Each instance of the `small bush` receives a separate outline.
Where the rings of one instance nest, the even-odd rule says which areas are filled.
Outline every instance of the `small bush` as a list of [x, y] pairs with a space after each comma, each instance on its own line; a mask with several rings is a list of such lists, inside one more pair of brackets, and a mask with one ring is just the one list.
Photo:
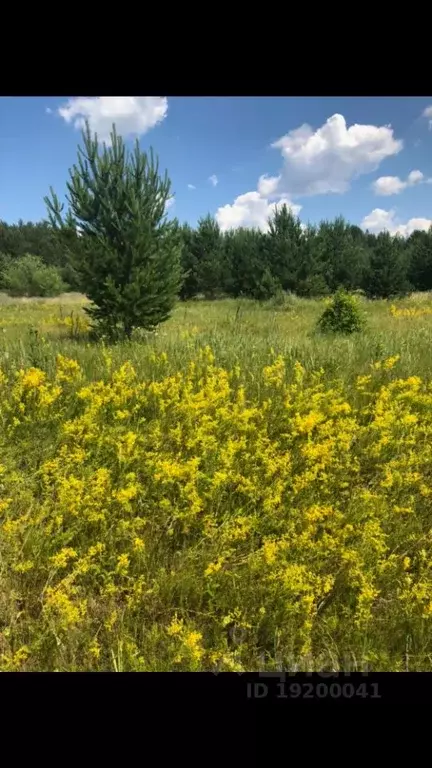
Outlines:
[[320, 318], [318, 322], [319, 331], [349, 334], [361, 331], [364, 326], [364, 319], [359, 308], [356, 298], [340, 289], [328, 302], [327, 306]]
[[1, 280], [2, 287], [12, 296], [45, 297], [56, 296], [65, 291], [66, 285], [62, 280], [59, 272], [56, 267], [45, 265], [42, 260], [38, 257], [30, 255], [25, 256], [7, 263], [2, 273]]

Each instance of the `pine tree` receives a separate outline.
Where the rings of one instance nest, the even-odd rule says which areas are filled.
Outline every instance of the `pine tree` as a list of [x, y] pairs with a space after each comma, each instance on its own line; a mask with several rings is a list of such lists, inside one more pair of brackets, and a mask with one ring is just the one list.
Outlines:
[[413, 232], [408, 240], [407, 248], [410, 265], [409, 266], [409, 278], [415, 289], [421, 291], [428, 291], [432, 290], [432, 226], [428, 232], [418, 231]]
[[152, 329], [169, 317], [181, 285], [180, 251], [181, 245], [178, 227], [166, 220], [166, 204], [170, 195], [170, 182], [166, 173], [163, 179], [159, 174], [158, 163], [151, 150], [149, 156], [141, 151], [137, 139], [133, 153], [128, 152], [122, 139], [113, 127], [110, 146], [100, 146], [96, 133], [93, 137], [87, 122], [83, 135], [84, 148], [78, 148], [78, 161], [69, 172], [70, 178], [67, 184], [69, 208], [66, 217], [62, 217], [63, 207], [51, 187], [51, 198], [45, 197], [51, 224], [61, 230], [80, 230], [80, 252], [73, 265], [92, 304], [88, 311], [98, 327], [114, 338], [120, 334], [130, 337], [134, 328]]
[[193, 233], [190, 245], [192, 257], [195, 264], [195, 270], [197, 286], [197, 292], [204, 294], [206, 298], [214, 298], [222, 289], [224, 266], [224, 257], [223, 238], [218, 224], [212, 216], [208, 215], [199, 220], [197, 229]]
[[269, 231], [265, 238], [266, 263], [270, 272], [284, 290], [294, 291], [297, 283], [297, 272], [300, 266], [304, 239], [300, 221], [284, 204], [276, 209], [269, 221]]
[[366, 295], [370, 298], [389, 298], [393, 296], [406, 294], [411, 289], [407, 278], [408, 262], [405, 245], [400, 237], [393, 237], [387, 232], [382, 232], [377, 236], [371, 249], [370, 262], [365, 276], [363, 285]]
[[256, 229], [237, 228], [239, 229], [228, 231], [225, 236], [225, 251], [229, 265], [231, 277], [229, 292], [236, 297], [245, 296], [258, 299], [269, 298], [276, 293], [280, 286], [278, 282], [271, 274], [266, 264], [263, 233]]
[[356, 300], [353, 296], [341, 289], [339, 289], [332, 298], [328, 300], [327, 306], [318, 321], [318, 327], [323, 333], [328, 332], [339, 333], [348, 335], [363, 330], [365, 323], [365, 319], [362, 314]]
[[329, 288], [321, 272], [320, 265], [317, 259], [317, 243], [318, 231], [316, 226], [310, 224], [303, 230], [302, 246], [299, 256], [296, 273], [296, 282], [294, 288], [294, 292], [301, 296], [310, 298], [324, 296], [329, 293]]
[[187, 300], [194, 297], [199, 293], [197, 275], [197, 265], [195, 256], [192, 245], [195, 233], [189, 224], [185, 223], [180, 228], [180, 232], [182, 245], [181, 258], [181, 264], [183, 272], [183, 279], [180, 295], [181, 300]]
[[358, 287], [361, 283], [368, 259], [367, 249], [365, 243], [358, 234], [359, 228], [349, 226], [342, 217], [337, 217], [333, 222], [324, 221], [320, 224], [315, 243], [316, 258], [322, 275], [331, 292], [343, 288], [349, 291]]

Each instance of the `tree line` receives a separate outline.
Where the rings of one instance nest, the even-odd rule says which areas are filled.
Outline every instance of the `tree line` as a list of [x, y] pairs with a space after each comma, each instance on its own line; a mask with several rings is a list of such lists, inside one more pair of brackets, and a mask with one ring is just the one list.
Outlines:
[[182, 298], [187, 299], [201, 293], [210, 299], [220, 294], [249, 297], [266, 300], [279, 291], [290, 291], [302, 296], [311, 297], [333, 293], [340, 288], [350, 291], [362, 290], [371, 298], [387, 298], [414, 290], [423, 291], [432, 290], [432, 227], [428, 232], [416, 231], [407, 238], [385, 232], [375, 235], [350, 224], [340, 217], [333, 221], [323, 221], [318, 225], [303, 226], [298, 218], [285, 206], [280, 206], [270, 219], [267, 233], [245, 228], [222, 233], [215, 220], [209, 216], [201, 219], [195, 229], [186, 224], [180, 227], [183, 244], [182, 265], [186, 275], [181, 292]]
[[[340, 217], [333, 221], [323, 221], [318, 225], [303, 226], [285, 205], [273, 213], [267, 233], [254, 229], [242, 228], [223, 233], [214, 218], [209, 215], [201, 219], [195, 228], [174, 220], [173, 226], [178, 236], [183, 277], [179, 297], [185, 300], [201, 295], [211, 299], [224, 295], [236, 297], [243, 296], [261, 300], [270, 298], [281, 291], [290, 291], [304, 297], [314, 297], [334, 293], [339, 287], [349, 291], [363, 290], [370, 298], [387, 298], [414, 290], [421, 291], [432, 290], [432, 231], [415, 231], [407, 238], [385, 232], [377, 235], [365, 232]], [[47, 266], [57, 268], [64, 284], [71, 290], [83, 290], [82, 279], [73, 266], [83, 248], [79, 236], [71, 229], [58, 234], [48, 222], [21, 222], [11, 225], [0, 221], [0, 266], [29, 254], [37, 257]]]

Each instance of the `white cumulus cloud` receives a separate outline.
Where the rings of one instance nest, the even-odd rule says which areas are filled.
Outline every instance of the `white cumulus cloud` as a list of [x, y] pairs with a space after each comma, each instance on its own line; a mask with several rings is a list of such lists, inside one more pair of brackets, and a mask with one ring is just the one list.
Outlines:
[[376, 170], [383, 160], [398, 153], [403, 148], [403, 141], [395, 139], [391, 126], [381, 126], [354, 124], [348, 127], [345, 118], [339, 114], [334, 114], [319, 128], [315, 131], [307, 124], [289, 132], [271, 145], [281, 151], [284, 163], [277, 187], [278, 192], [292, 196], [340, 193], [347, 191], [353, 178]]
[[196, 186], [192, 184], [188, 184], [187, 186], [189, 190], [195, 190], [196, 188]]
[[[285, 202], [296, 215], [302, 207], [291, 202], [296, 197], [333, 193], [342, 193], [348, 190], [352, 179], [362, 174], [370, 173], [377, 169], [383, 160], [398, 153], [403, 148], [403, 142], [395, 138], [391, 126], [380, 126], [356, 124], [348, 126], [344, 117], [335, 113], [322, 126], [315, 130], [307, 123], [291, 131], [273, 143], [272, 147], [281, 150], [283, 161], [281, 172], [277, 176], [261, 175], [257, 184], [257, 190], [238, 196], [231, 205], [226, 205], [218, 209], [216, 217], [222, 229], [243, 226], [255, 226], [266, 230], [268, 218], [277, 204]], [[419, 180], [412, 177], [409, 183], [415, 183]]]
[[388, 211], [376, 208], [362, 220], [361, 227], [368, 230], [373, 233], [378, 233], [383, 231], [387, 231], [393, 234], [399, 234], [403, 236], [409, 236], [414, 230], [422, 230], [427, 231], [432, 224], [432, 219], [422, 218], [411, 218], [405, 223], [400, 223], [397, 219], [394, 209]]
[[124, 136], [142, 135], [158, 124], [166, 117], [168, 109], [168, 102], [166, 97], [150, 96], [102, 96], [98, 97], [73, 97], [58, 109], [58, 114], [68, 123], [72, 123], [76, 129], [82, 129], [88, 119], [91, 130], [98, 133], [101, 140], [108, 141], [113, 122], [115, 123], [118, 133]]
[[263, 197], [267, 197], [271, 196], [276, 193], [277, 189], [279, 183], [281, 178], [280, 176], [272, 177], [266, 175], [262, 175], [259, 179], [258, 184], [258, 190], [259, 194]]
[[408, 184], [411, 185], [422, 182], [424, 179], [424, 175], [421, 171], [417, 170], [416, 170], [409, 172], [407, 179]]
[[371, 184], [376, 195], [384, 196], [388, 196], [398, 194], [406, 188], [407, 183], [403, 181], [398, 177], [388, 176], [377, 178], [377, 180]]
[[175, 198], [172, 194], [166, 201], [165, 206], [165, 212], [175, 204]]
[[423, 172], [415, 169], [408, 174], [406, 181], [401, 180], [399, 177], [391, 176], [386, 176], [378, 178], [372, 185], [372, 187], [376, 195], [387, 196], [398, 194], [408, 187], [410, 187], [425, 181]]
[[218, 179], [216, 175], [214, 174], [209, 177], [209, 178], [210, 183], [215, 187], [216, 187], [218, 183]]
[[228, 204], [219, 208], [216, 213], [215, 217], [222, 231], [242, 227], [254, 227], [266, 231], [268, 228], [268, 219], [274, 212], [277, 205], [285, 204], [291, 209], [294, 214], [298, 214], [301, 209], [301, 205], [293, 205], [289, 199], [282, 197], [277, 201], [271, 202], [266, 198], [261, 196], [259, 191], [252, 191], [237, 197], [232, 205]]
[[429, 118], [429, 130], [432, 130], [432, 105], [431, 105], [427, 107], [426, 107], [422, 114], [423, 117], [428, 118]]

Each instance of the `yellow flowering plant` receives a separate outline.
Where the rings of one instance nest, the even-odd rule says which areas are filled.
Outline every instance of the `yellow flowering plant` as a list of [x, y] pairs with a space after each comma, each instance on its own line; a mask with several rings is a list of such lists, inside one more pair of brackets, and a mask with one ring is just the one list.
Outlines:
[[317, 668], [326, 652], [340, 668], [348, 657], [376, 669], [405, 669], [407, 634], [410, 638], [410, 668], [429, 669], [432, 638], [432, 561], [431, 515], [432, 475], [432, 385], [418, 376], [399, 377], [397, 355], [378, 361], [350, 387], [274, 354], [253, 384], [237, 362], [232, 369], [218, 364], [214, 350], [205, 347], [181, 370], [172, 373], [168, 358], [160, 358], [154, 378], [141, 378], [132, 364], [107, 361], [104, 380], [89, 380], [77, 361], [59, 355], [54, 372], [31, 367], [0, 377], [2, 453], [0, 473], [0, 576], [2, 580], [0, 670], [255, 670], [302, 664], [306, 658], [315, 659]]

